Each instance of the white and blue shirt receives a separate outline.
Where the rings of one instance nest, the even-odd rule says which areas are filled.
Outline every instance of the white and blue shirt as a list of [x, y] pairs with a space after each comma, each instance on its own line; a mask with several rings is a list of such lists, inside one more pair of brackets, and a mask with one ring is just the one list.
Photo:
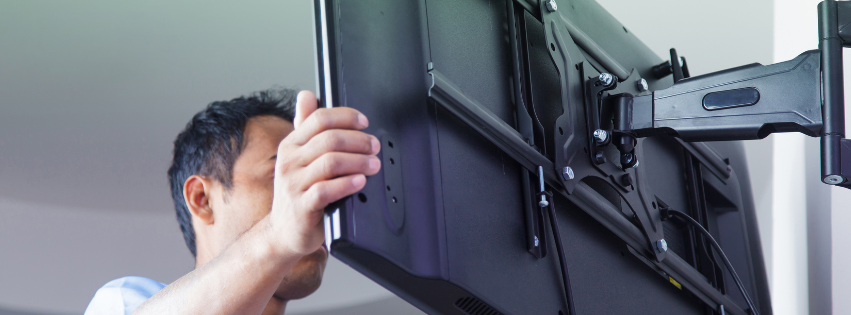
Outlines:
[[148, 278], [132, 276], [128, 276], [110, 281], [97, 290], [93, 298], [85, 311], [84, 315], [130, 315], [144, 302], [162, 289], [167, 285]]

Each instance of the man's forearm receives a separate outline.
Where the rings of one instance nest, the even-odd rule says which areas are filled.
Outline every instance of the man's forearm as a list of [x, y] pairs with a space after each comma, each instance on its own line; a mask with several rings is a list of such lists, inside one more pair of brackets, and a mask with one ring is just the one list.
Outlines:
[[185, 275], [156, 294], [139, 307], [133, 314], [260, 314], [272, 297], [279, 284], [290, 269], [301, 257], [277, 251], [268, 241], [270, 231], [267, 217], [260, 221], [217, 257], [201, 267]]

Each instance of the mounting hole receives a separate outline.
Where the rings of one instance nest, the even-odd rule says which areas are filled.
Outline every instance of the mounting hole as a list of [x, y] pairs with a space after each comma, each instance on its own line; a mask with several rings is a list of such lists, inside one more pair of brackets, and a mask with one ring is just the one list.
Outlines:
[[395, 164], [395, 162], [393, 158], [389, 158], [390, 165], [391, 164]]
[[551, 44], [551, 50], [554, 51], [555, 51], [555, 46], [552, 42]]
[[367, 198], [365, 194], [361, 193], [360, 192], [357, 196], [359, 200], [363, 203], [365, 203], [367, 202]]
[[393, 149], [394, 145], [392, 141], [388, 141], [388, 145], [391, 149], [392, 147]]
[[624, 25], [623, 29], [627, 34], [628, 32], [628, 31], [626, 27]]
[[559, 134], [562, 135], [563, 135], [563, 130], [560, 126], [558, 129], [559, 130]]
[[394, 197], [396, 196], [392, 197], [392, 201], [393, 203], [397, 203], [398, 202], [396, 197]]
[[391, 190], [390, 186], [386, 186], [387, 191], [391, 191]]
[[655, 202], [652, 202], [652, 206], [655, 210], [657, 207], [657, 206]]
[[585, 147], [583, 147], [583, 151], [586, 153], [588, 153], [587, 148]]

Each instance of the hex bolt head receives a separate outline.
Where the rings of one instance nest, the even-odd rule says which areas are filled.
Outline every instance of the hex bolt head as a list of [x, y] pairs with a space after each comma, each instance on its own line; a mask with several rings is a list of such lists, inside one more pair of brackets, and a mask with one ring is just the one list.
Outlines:
[[607, 142], [608, 138], [608, 132], [604, 130], [600, 129], [598, 129], [593, 132], [593, 136], [597, 144], [604, 144]]
[[539, 207], [543, 208], [549, 206], [549, 202], [545, 200], [540, 200], [538, 204], [539, 206]]
[[621, 155], [621, 159], [620, 161], [622, 165], [632, 165], [635, 160], [635, 155], [631, 153], [624, 153]]
[[667, 243], [665, 239], [660, 239], [654, 243], [656, 251], [659, 253], [663, 253], [667, 251], [668, 249]]
[[603, 73], [598, 76], [598, 81], [601, 85], [608, 86], [612, 84], [614, 79], [613, 75], [609, 73]]
[[562, 176], [563, 180], [570, 180], [574, 179], [575, 175], [571, 167], [567, 166], [563, 168], [562, 172]]
[[632, 179], [630, 174], [628, 172], [627, 174], [623, 174], [621, 177], [621, 184], [624, 186], [629, 186], [633, 185], [633, 179]]
[[830, 185], [836, 185], [840, 184], [844, 182], [844, 178], [842, 176], [838, 175], [829, 175], [823, 179], [823, 182]]
[[546, 6], [549, 12], [553, 12], [557, 10], [557, 4], [555, 0], [549, 0], [546, 2]]
[[641, 92], [644, 92], [649, 90], [649, 86], [646, 80], [643, 78], [636, 82], [638, 90]]
[[599, 165], [599, 164], [603, 164], [606, 163], [606, 160], [604, 152], [600, 151], [595, 153], [594, 162]]

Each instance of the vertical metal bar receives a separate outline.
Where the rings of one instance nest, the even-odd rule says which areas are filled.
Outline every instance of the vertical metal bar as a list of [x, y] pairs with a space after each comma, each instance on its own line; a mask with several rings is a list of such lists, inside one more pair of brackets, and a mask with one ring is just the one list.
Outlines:
[[516, 128], [529, 144], [534, 146], [534, 134], [532, 124], [532, 120], [526, 107], [525, 97], [526, 91], [523, 90], [525, 73], [522, 69], [522, 55], [520, 45], [519, 23], [522, 23], [514, 9], [514, 3], [510, 1], [507, 3], [510, 44], [512, 56], [513, 89], [514, 93]]
[[[534, 130], [532, 120], [526, 107], [524, 84], [524, 76], [520, 38], [520, 24], [523, 20], [518, 16], [526, 12], [515, 10], [515, 1], [506, 1], [508, 17], [509, 39], [512, 59], [513, 81], [513, 94], [515, 109], [515, 128], [531, 147], [535, 144]], [[522, 185], [524, 214], [526, 219], [526, 239], [528, 251], [538, 258], [544, 258], [547, 253], [546, 238], [541, 235], [543, 231], [543, 221], [541, 208], [534, 206], [535, 197], [532, 186], [531, 172], [521, 167], [519, 171]]]
[[829, 184], [836, 184], [846, 181], [841, 175], [841, 157], [840, 142], [844, 135], [845, 130], [844, 121], [844, 94], [842, 48], [842, 41], [838, 34], [838, 13], [836, 1], [826, 0], [818, 5], [819, 17], [819, 48], [821, 53], [823, 100], [823, 119], [824, 125], [821, 144], [822, 162], [822, 180]]

